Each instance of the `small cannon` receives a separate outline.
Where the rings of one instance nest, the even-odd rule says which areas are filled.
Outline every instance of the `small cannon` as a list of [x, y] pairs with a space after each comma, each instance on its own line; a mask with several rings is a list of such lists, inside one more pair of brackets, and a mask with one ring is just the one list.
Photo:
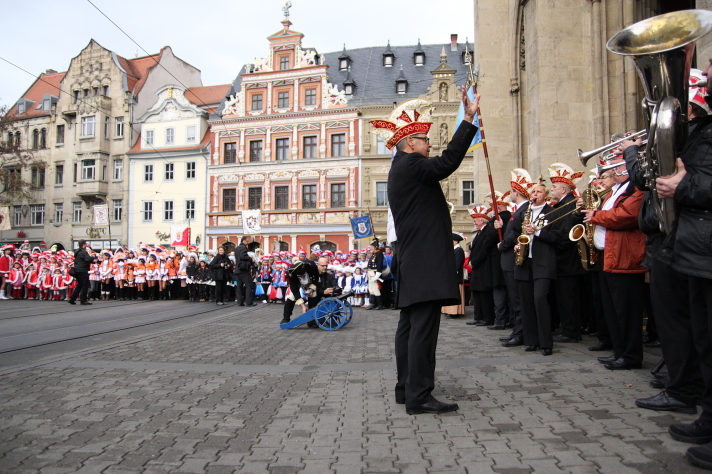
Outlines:
[[338, 296], [324, 299], [317, 304], [317, 306], [298, 317], [293, 319], [288, 323], [280, 324], [280, 329], [291, 329], [314, 320], [321, 329], [329, 331], [333, 331], [341, 328], [345, 326], [351, 321], [353, 314], [353, 309], [346, 299], [354, 293], [349, 292]]

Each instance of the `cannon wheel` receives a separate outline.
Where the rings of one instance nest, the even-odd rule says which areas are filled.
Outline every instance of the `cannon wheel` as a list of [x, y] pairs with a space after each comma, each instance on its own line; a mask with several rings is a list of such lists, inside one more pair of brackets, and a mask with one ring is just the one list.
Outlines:
[[335, 298], [328, 298], [319, 302], [315, 309], [315, 320], [320, 328], [329, 331], [334, 331], [344, 326], [350, 322], [352, 315], [352, 310], [348, 304]]

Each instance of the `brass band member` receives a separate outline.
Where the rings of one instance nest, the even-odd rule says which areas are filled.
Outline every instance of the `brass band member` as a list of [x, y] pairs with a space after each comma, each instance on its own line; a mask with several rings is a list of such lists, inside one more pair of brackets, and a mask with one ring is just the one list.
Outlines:
[[474, 310], [474, 319], [476, 326], [488, 326], [493, 325], [495, 320], [492, 280], [492, 261], [493, 255], [499, 256], [499, 252], [495, 254], [498, 241], [497, 231], [489, 223], [488, 207], [480, 204], [469, 211], [477, 230], [470, 247], [470, 263], [472, 270], [470, 277], [470, 287], [472, 294]]
[[[523, 264], [515, 266], [514, 277], [517, 282], [521, 303], [524, 343], [528, 345], [525, 351], [534, 351], [541, 349], [543, 356], [551, 355], [553, 350], [553, 340], [551, 324], [551, 311], [548, 301], [548, 296], [552, 280], [556, 280], [556, 242], [560, 238], [558, 223], [541, 229], [547, 222], [546, 216], [554, 209], [546, 203], [549, 190], [542, 184], [537, 184], [530, 190], [531, 201], [523, 205], [531, 208], [531, 223], [524, 227], [530, 239]], [[516, 215], [511, 225], [515, 229], [521, 229], [526, 212]], [[512, 238], [516, 239], [520, 232], [508, 232], [502, 246], [512, 246]], [[513, 246], [516, 252], [519, 248], [519, 243]]]
[[[594, 235], [594, 245], [602, 254], [598, 261], [604, 263], [599, 278], [605, 316], [614, 352], [612, 356], [599, 358], [606, 368], [613, 370], [622, 370], [641, 367], [643, 356], [642, 331], [644, 282], [644, 274], [647, 270], [641, 266], [645, 253], [645, 237], [638, 227], [638, 216], [644, 194], [630, 182], [623, 158], [614, 158], [611, 164], [618, 162], [620, 166], [612, 169], [615, 185], [606, 196], [601, 210], [582, 210], [584, 224], [589, 221], [597, 226]], [[583, 205], [583, 200], [579, 200], [579, 205]]]

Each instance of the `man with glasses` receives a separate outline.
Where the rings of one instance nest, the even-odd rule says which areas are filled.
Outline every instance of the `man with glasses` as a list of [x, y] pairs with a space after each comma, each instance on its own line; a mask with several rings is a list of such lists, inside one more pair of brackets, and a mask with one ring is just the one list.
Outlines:
[[[302, 314], [315, 307], [323, 298], [333, 296], [337, 284], [333, 274], [327, 273], [328, 265], [328, 260], [324, 257], [320, 257], [317, 262], [310, 260], [304, 260], [292, 265], [287, 271], [287, 278], [289, 285], [290, 292], [285, 301], [283, 315], [283, 319], [280, 324], [289, 323], [295, 305], [300, 305], [302, 310]], [[318, 327], [317, 323], [313, 320], [308, 323], [308, 327]], [[301, 295], [302, 288], [308, 300], [306, 305]]]
[[430, 120], [431, 104], [419, 99], [406, 101], [394, 109], [388, 120], [371, 121], [380, 137], [389, 138], [386, 147], [397, 149], [388, 178], [388, 197], [398, 239], [393, 265], [398, 286], [396, 305], [401, 311], [395, 338], [395, 347], [398, 379], [395, 389], [395, 402], [406, 405], [406, 412], [411, 415], [423, 413], [442, 413], [457, 410], [459, 405], [437, 401], [431, 394], [434, 388], [435, 357], [442, 306], [460, 303], [460, 294], [452, 242], [452, 223], [447, 202], [438, 183], [458, 169], [479, 129], [472, 123], [478, 107], [479, 95], [470, 101], [463, 87], [461, 99], [465, 117], [440, 157], [429, 158], [430, 144], [427, 135], [432, 124]]

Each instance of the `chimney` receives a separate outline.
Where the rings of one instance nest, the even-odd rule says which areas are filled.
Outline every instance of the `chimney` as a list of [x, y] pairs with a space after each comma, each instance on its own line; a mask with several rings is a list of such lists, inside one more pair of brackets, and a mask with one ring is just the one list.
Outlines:
[[52, 69], [47, 69], [45, 72], [46, 75], [52, 74], [56, 74], [58, 72]]
[[451, 51], [457, 51], [457, 41], [458, 35], [456, 34], [451, 34]]

